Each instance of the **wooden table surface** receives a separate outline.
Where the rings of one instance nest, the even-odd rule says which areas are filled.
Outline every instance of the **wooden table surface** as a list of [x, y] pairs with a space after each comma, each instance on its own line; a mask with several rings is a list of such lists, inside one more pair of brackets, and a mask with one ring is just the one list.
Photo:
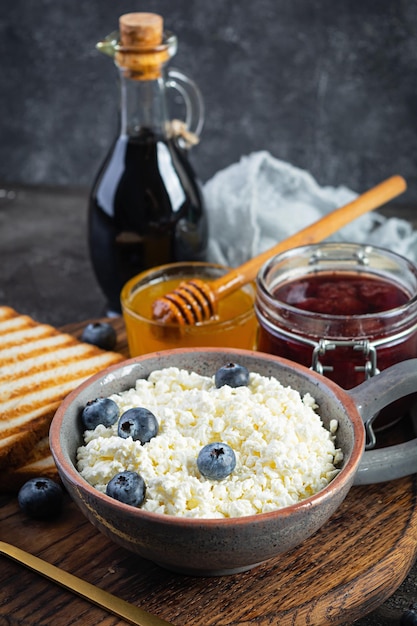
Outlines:
[[[388, 483], [352, 488], [345, 501], [333, 516], [314, 536], [292, 551], [269, 561], [246, 573], [222, 577], [197, 578], [173, 574], [116, 546], [89, 523], [67, 497], [63, 513], [56, 521], [32, 521], [19, 512], [15, 496], [0, 496], [0, 539], [13, 544], [171, 622], [175, 626], [283, 626], [341, 624], [348, 625], [372, 611], [394, 592], [405, 578], [417, 556], [417, 475]], [[124, 622], [3, 556], [0, 560], [0, 624], [35, 626], [67, 626], [71, 624], [110, 626]], [[118, 349], [127, 354], [125, 333], [121, 319], [114, 322], [118, 332]], [[66, 327], [76, 334], [86, 323]]]

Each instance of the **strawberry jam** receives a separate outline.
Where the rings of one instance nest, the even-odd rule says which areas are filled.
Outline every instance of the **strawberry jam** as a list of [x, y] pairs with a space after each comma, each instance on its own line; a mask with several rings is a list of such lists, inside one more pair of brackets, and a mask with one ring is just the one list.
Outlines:
[[417, 268], [405, 258], [383, 249], [357, 244], [325, 243], [294, 249], [270, 259], [261, 269], [257, 277], [256, 313], [260, 324], [258, 350], [286, 358], [311, 368], [323, 374], [345, 389], [355, 387], [367, 378], [396, 363], [417, 356]]
[[292, 281], [276, 289], [273, 294], [276, 299], [287, 303], [297, 308], [317, 313], [332, 315], [347, 315], [352, 316], [378, 313], [396, 308], [409, 302], [410, 296], [395, 284], [369, 275], [360, 275], [334, 272], [327, 274], [315, 274]]

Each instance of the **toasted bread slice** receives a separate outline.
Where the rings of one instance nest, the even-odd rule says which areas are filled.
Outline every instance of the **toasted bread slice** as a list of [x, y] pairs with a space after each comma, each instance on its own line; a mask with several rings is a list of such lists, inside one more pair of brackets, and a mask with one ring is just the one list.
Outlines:
[[29, 453], [25, 463], [22, 466], [6, 468], [0, 472], [0, 492], [7, 493], [16, 493], [26, 481], [33, 478], [44, 477], [60, 482], [59, 474], [49, 447], [49, 439], [47, 435], [37, 443]]
[[101, 350], [95, 346], [81, 342], [71, 335], [60, 332], [52, 326], [38, 323], [28, 316], [21, 315], [9, 307], [0, 306], [0, 470], [8, 475], [17, 473], [21, 476], [37, 468], [50, 472], [50, 462], [44, 454], [50, 450], [39, 443], [47, 437], [52, 417], [66, 395], [90, 376], [112, 364], [122, 361], [124, 357], [119, 353]]

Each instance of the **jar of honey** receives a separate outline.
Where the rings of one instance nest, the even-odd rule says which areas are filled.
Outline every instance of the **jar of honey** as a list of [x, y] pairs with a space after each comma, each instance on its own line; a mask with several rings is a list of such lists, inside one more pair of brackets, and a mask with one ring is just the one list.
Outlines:
[[[391, 365], [417, 356], [417, 268], [405, 258], [382, 248], [366, 245], [346, 243], [323, 243], [296, 248], [274, 257], [264, 264], [257, 277], [255, 310], [260, 325], [258, 343], [258, 350], [286, 358], [304, 365], [326, 376], [345, 389], [352, 388]], [[388, 426], [399, 417], [397, 408], [378, 417], [379, 427]]]
[[155, 300], [175, 289], [180, 282], [196, 278], [210, 282], [230, 271], [227, 267], [206, 262], [169, 263], [143, 272], [128, 281], [124, 286], [121, 293], [121, 301], [123, 316], [126, 328], [130, 356], [136, 356], [155, 351], [184, 347], [224, 347], [248, 349], [256, 349], [258, 325], [254, 309], [255, 286], [251, 283], [233, 292], [219, 302], [217, 315], [208, 321], [189, 325], [168, 324], [162, 321], [153, 319], [152, 306]]

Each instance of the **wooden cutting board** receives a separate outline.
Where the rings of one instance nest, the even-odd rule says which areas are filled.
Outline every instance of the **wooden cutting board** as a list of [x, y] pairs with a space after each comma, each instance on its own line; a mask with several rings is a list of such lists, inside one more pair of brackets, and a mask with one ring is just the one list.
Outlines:
[[[173, 574], [118, 547], [97, 531], [67, 498], [63, 514], [57, 521], [30, 521], [19, 511], [15, 497], [0, 496], [0, 538], [26, 550], [86, 580], [179, 626], [301, 626], [348, 625], [376, 608], [397, 589], [408, 573], [417, 555], [417, 476], [373, 486], [354, 487], [333, 517], [312, 537], [297, 548], [246, 573], [216, 578], [195, 578]], [[30, 626], [67, 626], [72, 623], [93, 626], [114, 626], [123, 622], [4, 557], [0, 557], [0, 622]], [[386, 444], [403, 440], [409, 436], [409, 426], [405, 421], [386, 437]], [[118, 349], [127, 354], [126, 338], [122, 321], [117, 319], [113, 322], [118, 332]], [[64, 328], [76, 334], [85, 326], [85, 322]]]

